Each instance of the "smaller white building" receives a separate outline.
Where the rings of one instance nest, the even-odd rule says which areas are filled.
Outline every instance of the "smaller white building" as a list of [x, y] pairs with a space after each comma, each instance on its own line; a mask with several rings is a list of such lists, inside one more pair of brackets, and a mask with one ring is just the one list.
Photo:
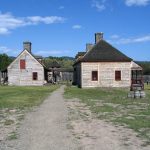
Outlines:
[[46, 78], [46, 69], [42, 63], [34, 57], [32, 53], [31, 52], [31, 43], [29, 42], [24, 42], [24, 49], [17, 57], [8, 67], [7, 69], [8, 71], [8, 85], [16, 85], [25, 86], [38, 85], [36, 86], [44, 85]]

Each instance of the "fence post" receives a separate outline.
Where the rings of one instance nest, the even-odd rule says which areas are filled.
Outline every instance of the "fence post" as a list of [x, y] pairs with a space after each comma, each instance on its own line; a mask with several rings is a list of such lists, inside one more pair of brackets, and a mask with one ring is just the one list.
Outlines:
[[1, 83], [2, 74], [0, 70], [0, 72], [0, 85]]

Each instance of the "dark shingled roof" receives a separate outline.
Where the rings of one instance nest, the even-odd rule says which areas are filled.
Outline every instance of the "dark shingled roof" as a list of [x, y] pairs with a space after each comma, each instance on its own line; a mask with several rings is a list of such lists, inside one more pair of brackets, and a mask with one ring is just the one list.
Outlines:
[[43, 59], [43, 57], [42, 56], [34, 55], [33, 56], [37, 59]]
[[79, 56], [83, 56], [87, 53], [85, 52], [78, 52], [79, 53], [75, 56], [76, 60]]
[[118, 50], [104, 40], [100, 40], [94, 47], [85, 54], [83, 58], [78, 61], [83, 62], [128, 62], [132, 61], [132, 59], [128, 57]]

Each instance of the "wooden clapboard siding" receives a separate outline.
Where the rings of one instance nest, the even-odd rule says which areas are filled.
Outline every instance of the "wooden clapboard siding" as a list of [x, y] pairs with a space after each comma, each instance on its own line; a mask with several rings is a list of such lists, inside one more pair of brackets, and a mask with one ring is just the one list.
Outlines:
[[[43, 85], [44, 83], [44, 67], [31, 55], [28, 51], [24, 50], [14, 61], [14, 62], [9, 65], [8, 70], [8, 81], [9, 85]], [[25, 61], [25, 69], [20, 69], [20, 60], [21, 60], [24, 59]], [[38, 80], [33, 80], [32, 75], [33, 72], [37, 72], [38, 74]]]
[[[131, 83], [131, 62], [100, 62], [94, 63], [82, 62], [81, 65], [81, 69], [82, 85], [81, 87], [116, 87], [130, 87]], [[115, 71], [118, 70], [116, 71], [120, 70], [121, 72], [121, 79], [120, 81], [116, 81], [115, 78]], [[98, 80], [96, 81], [92, 81], [92, 71], [98, 71]]]

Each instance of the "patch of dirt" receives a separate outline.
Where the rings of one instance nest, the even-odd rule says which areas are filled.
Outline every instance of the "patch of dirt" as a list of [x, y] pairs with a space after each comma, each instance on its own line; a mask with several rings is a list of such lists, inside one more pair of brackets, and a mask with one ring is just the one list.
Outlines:
[[[63, 150], [150, 150], [150, 146], [143, 146], [145, 141], [136, 136], [138, 136], [133, 130], [125, 128], [97, 118], [96, 114], [91, 113], [90, 109], [85, 103], [81, 103], [79, 99], [75, 99], [69, 100], [64, 101], [63, 95], [64, 91], [64, 87], [62, 87], [54, 92], [44, 102], [41, 106], [36, 108], [31, 111], [33, 112], [27, 113], [18, 130], [18, 125], [23, 117], [25, 112], [15, 109], [11, 110], [7, 109], [0, 110], [0, 150]], [[104, 103], [112, 107], [121, 109], [121, 105], [110, 104]], [[19, 134], [18, 139], [16, 139], [16, 134]], [[134, 118], [132, 114], [129, 119]], [[108, 112], [102, 112], [101, 114], [106, 115], [104, 114]], [[11, 139], [15, 139], [17, 140], [9, 141]], [[130, 108], [127, 108], [127, 112]], [[110, 116], [112, 112], [109, 112]]]
[[[17, 133], [18, 137], [16, 140], [9, 141], [4, 145], [0, 147], [0, 150], [79, 150], [78, 147], [79, 143], [78, 142], [71, 133], [69, 129], [67, 129], [72, 127], [67, 126], [68, 119], [68, 113], [65, 101], [63, 97], [64, 90], [64, 86], [62, 86], [62, 87], [53, 92], [41, 105], [37, 107], [32, 109], [33, 110], [28, 113], [26, 113], [24, 120], [21, 122], [20, 126], [17, 130], [16, 135]], [[15, 133], [12, 132], [11, 137], [11, 138], [15, 139], [16, 137]]]
[[69, 119], [69, 129], [71, 130], [73, 135], [78, 139], [81, 144], [81, 149], [86, 150], [128, 150], [126, 149], [135, 150], [149, 150], [150, 146], [145, 147], [141, 145], [143, 145], [145, 141], [144, 141], [138, 137], [137, 138], [138, 135], [130, 129], [128, 129], [124, 127], [112, 124], [112, 123], [97, 119], [96, 115], [93, 114], [86, 105], [80, 102], [81, 101], [77, 99], [74, 99], [70, 100], [66, 100], [67, 106], [70, 112]]
[[21, 119], [23, 119], [24, 115], [24, 111], [17, 109], [1, 109], [0, 112], [0, 149], [1, 149], [7, 146], [6, 145], [6, 144], [8, 140], [11, 140], [15, 137], [13, 136], [12, 135], [13, 133], [14, 135], [17, 129]]

